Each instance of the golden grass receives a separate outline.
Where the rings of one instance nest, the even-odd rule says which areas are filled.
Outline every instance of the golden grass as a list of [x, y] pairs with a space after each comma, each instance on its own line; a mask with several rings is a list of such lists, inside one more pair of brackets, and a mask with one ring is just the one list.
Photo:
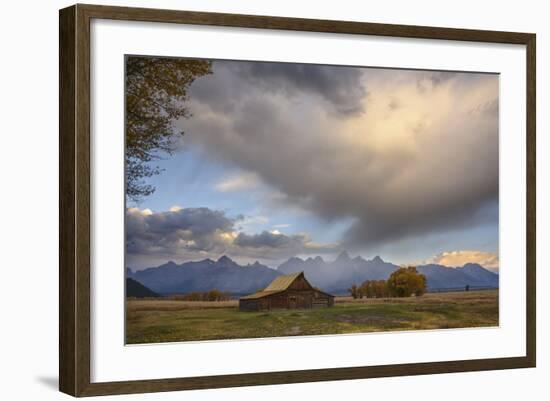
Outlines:
[[175, 300], [153, 299], [130, 299], [126, 301], [127, 312], [148, 311], [169, 311], [188, 310], [207, 309], [230, 308], [238, 308], [238, 300], [220, 301], [185, 301]]
[[427, 293], [420, 297], [396, 298], [359, 298], [355, 299], [350, 296], [335, 297], [335, 303], [368, 304], [383, 304], [387, 303], [398, 304], [420, 304], [429, 303], [452, 302], [468, 303], [491, 302], [495, 300], [495, 293], [498, 298], [498, 290], [482, 290], [484, 291], [455, 292], [433, 293]]
[[406, 330], [442, 329], [472, 327], [490, 327], [499, 325], [498, 290], [450, 293], [432, 293], [417, 298], [353, 299], [349, 297], [338, 297], [334, 307], [296, 310], [283, 310], [255, 312], [239, 312], [237, 300], [212, 302], [164, 300], [160, 299], [136, 300], [127, 300], [126, 342], [131, 344], [144, 343], [268, 337], [371, 332]]

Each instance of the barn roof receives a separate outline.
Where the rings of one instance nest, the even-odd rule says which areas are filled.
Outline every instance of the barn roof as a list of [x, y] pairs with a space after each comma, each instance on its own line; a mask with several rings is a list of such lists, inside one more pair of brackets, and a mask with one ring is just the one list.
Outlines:
[[287, 289], [300, 275], [303, 275], [303, 272], [300, 272], [291, 274], [279, 276], [274, 279], [263, 291], [283, 291]]
[[282, 291], [267, 291], [263, 290], [246, 296], [244, 296], [239, 299], [255, 299], [262, 298], [269, 295], [275, 294], [280, 292]]
[[303, 272], [299, 272], [291, 274], [279, 276], [274, 279], [264, 290], [242, 297], [241, 299], [257, 299], [284, 291], [301, 275], [303, 275]]

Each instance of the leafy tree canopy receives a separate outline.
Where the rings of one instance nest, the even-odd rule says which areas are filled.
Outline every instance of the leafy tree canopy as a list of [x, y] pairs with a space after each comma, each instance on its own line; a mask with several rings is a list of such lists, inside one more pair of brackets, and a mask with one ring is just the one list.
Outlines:
[[426, 292], [427, 286], [427, 281], [425, 276], [419, 273], [415, 267], [404, 267], [396, 270], [392, 273], [387, 281], [388, 290], [391, 296], [400, 297], [408, 297], [414, 294], [417, 296], [421, 296]]
[[211, 62], [203, 60], [131, 56], [126, 58], [126, 147], [125, 160], [126, 182], [126, 194], [129, 199], [136, 202], [154, 192], [155, 188], [146, 183], [146, 179], [161, 172], [158, 166], [154, 166], [151, 162], [158, 159], [163, 153], [172, 155], [176, 138], [184, 133], [176, 129], [174, 124], [178, 119], [189, 117], [189, 113], [184, 105], [188, 97], [187, 91], [190, 85], [196, 78], [211, 73]]

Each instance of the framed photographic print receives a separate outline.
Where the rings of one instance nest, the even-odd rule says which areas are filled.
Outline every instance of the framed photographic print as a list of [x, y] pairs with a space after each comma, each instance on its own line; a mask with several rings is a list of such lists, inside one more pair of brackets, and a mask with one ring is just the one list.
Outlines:
[[536, 358], [535, 271], [535, 34], [85, 5], [76, 5], [60, 11], [60, 391], [76, 396], [115, 394], [534, 367]]

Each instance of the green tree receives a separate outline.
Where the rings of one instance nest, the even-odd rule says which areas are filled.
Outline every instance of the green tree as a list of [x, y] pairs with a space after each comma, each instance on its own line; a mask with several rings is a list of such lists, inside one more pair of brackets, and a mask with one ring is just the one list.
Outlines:
[[222, 293], [217, 289], [212, 289], [206, 293], [206, 300], [209, 301], [218, 301], [221, 299]]
[[368, 280], [363, 282], [359, 288], [362, 293], [363, 293], [365, 297], [370, 298], [379, 298], [388, 297], [388, 291], [387, 282], [384, 280]]
[[126, 145], [125, 162], [126, 184], [126, 195], [130, 200], [137, 201], [154, 192], [155, 188], [146, 183], [146, 179], [161, 172], [158, 166], [154, 166], [151, 162], [158, 159], [164, 154], [172, 154], [176, 138], [184, 133], [176, 129], [174, 123], [179, 119], [189, 117], [189, 113], [184, 104], [188, 98], [187, 91], [191, 83], [198, 77], [211, 73], [211, 62], [203, 60], [129, 56], [126, 60], [126, 124], [125, 131]]
[[355, 284], [353, 284], [350, 289], [347, 290], [349, 291], [351, 296], [355, 299], [359, 297], [359, 290], [357, 285]]
[[374, 280], [372, 286], [373, 286], [373, 290], [372, 291], [375, 297], [378, 298], [384, 298], [389, 296], [388, 285], [386, 280]]
[[371, 281], [364, 281], [359, 288], [361, 294], [367, 298], [371, 298], [372, 296], [372, 290]]

